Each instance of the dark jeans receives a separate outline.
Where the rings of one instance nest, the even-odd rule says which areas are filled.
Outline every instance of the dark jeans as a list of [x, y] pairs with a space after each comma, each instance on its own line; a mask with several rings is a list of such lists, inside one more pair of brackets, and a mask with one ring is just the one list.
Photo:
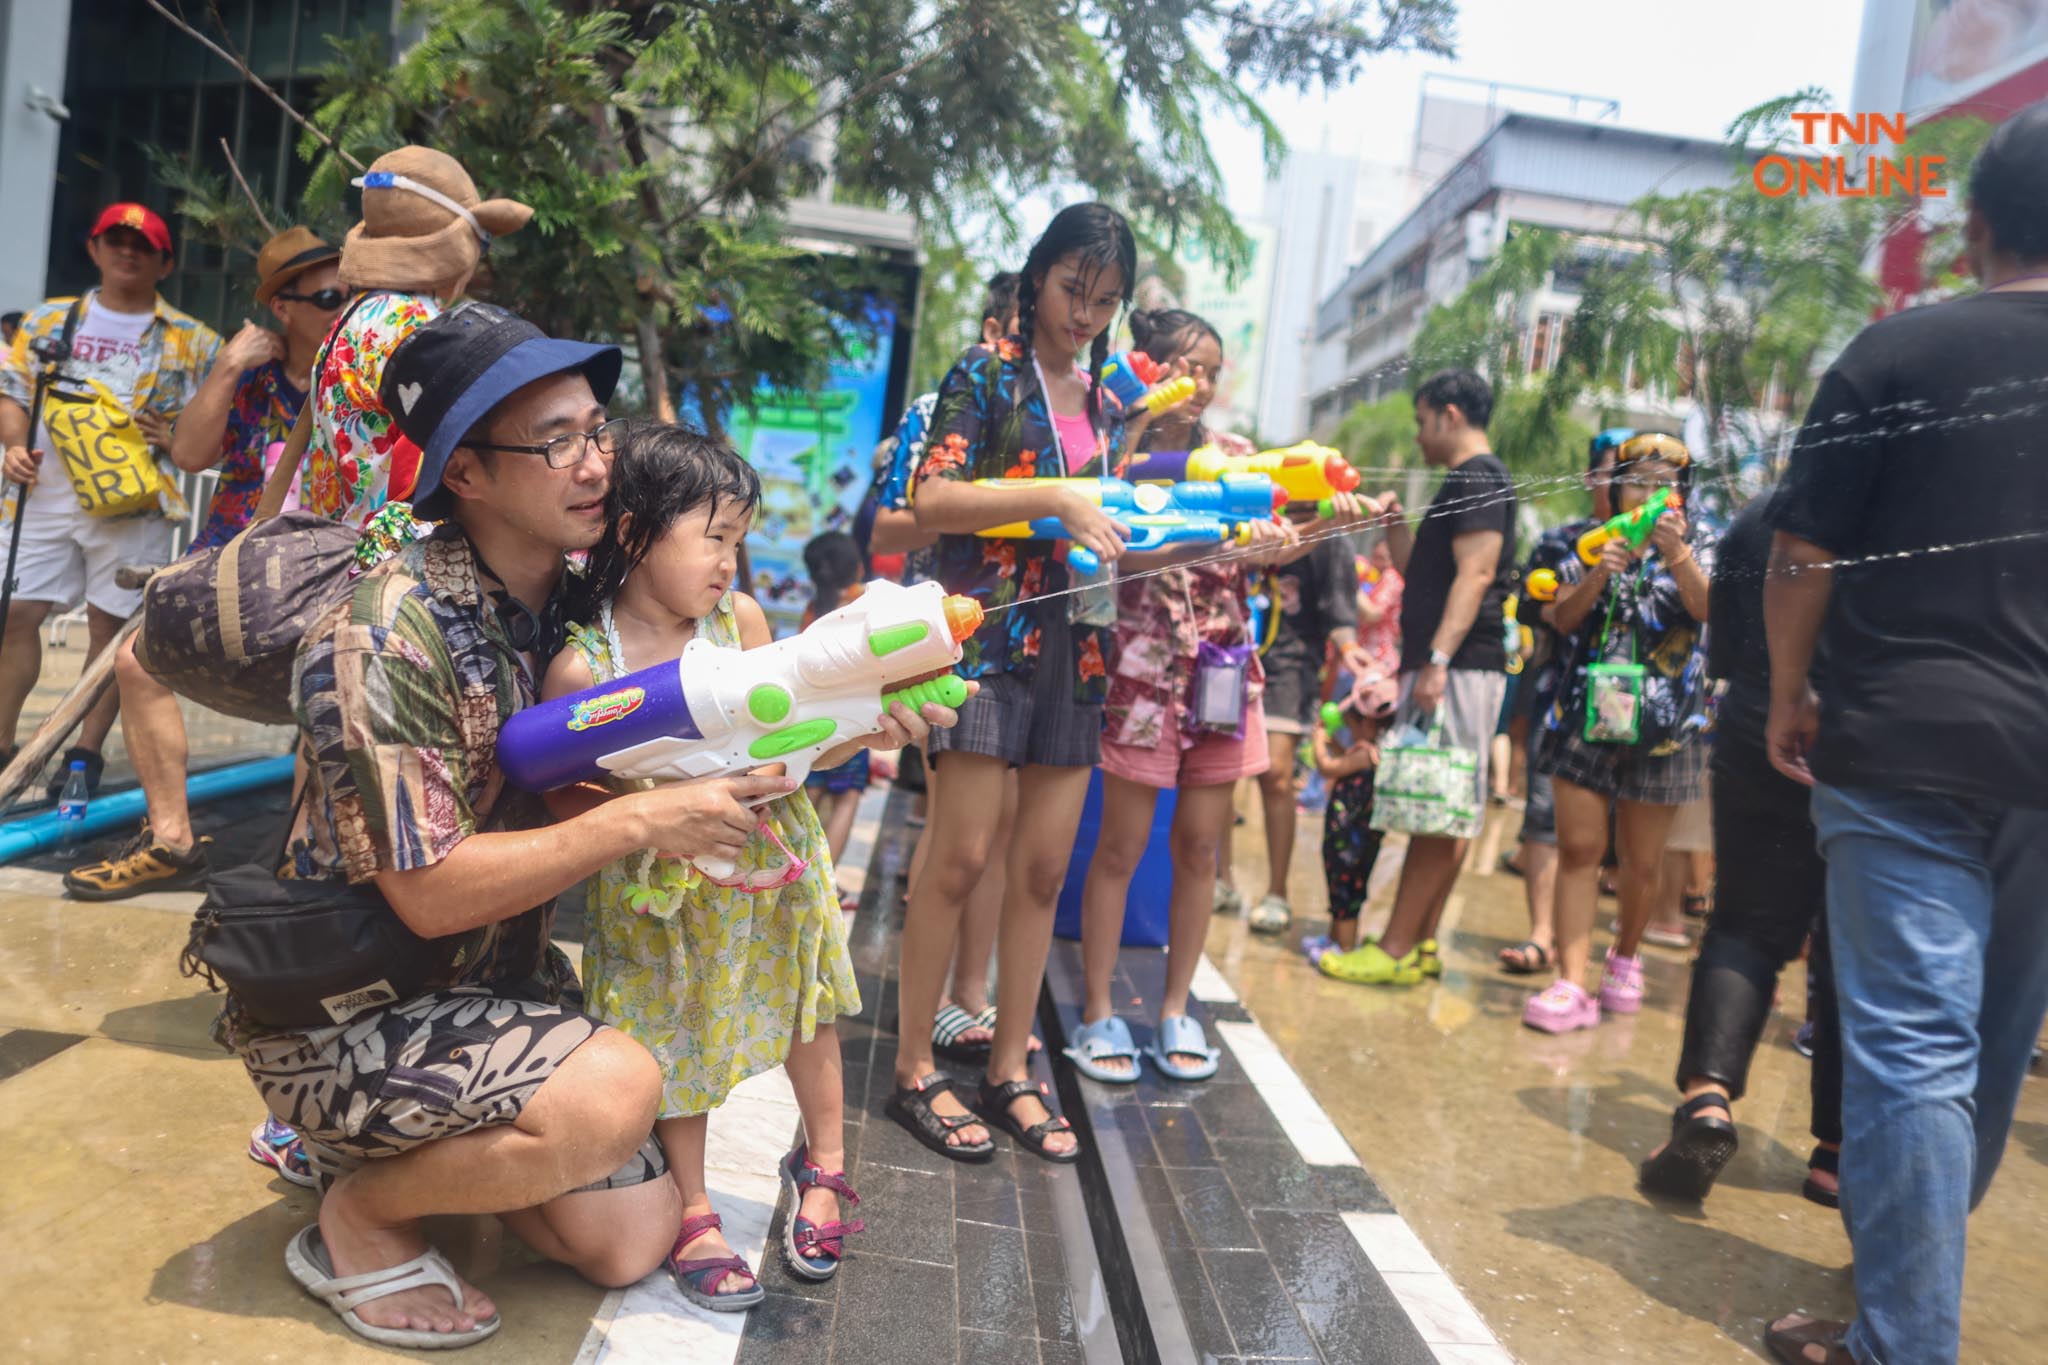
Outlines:
[[1826, 873], [1809, 810], [1810, 790], [1775, 772], [1761, 747], [1726, 734], [1715, 745], [1711, 802], [1717, 873], [1714, 907], [1694, 969], [1677, 1080], [1681, 1090], [1692, 1077], [1720, 1082], [1736, 1100], [1744, 1094], [1750, 1063], [1770, 1014], [1779, 974], [1799, 953], [1810, 932], [1815, 937], [1809, 968], [1809, 1016], [1815, 1024], [1811, 1082], [1812, 1134], [1822, 1142], [1841, 1141], [1841, 1054], [1833, 976], [1825, 936]]

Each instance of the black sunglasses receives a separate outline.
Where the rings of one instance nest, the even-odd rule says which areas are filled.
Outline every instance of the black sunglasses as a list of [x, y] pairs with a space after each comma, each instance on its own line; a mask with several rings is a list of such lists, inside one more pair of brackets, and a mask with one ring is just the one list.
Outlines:
[[330, 287], [308, 294], [279, 290], [272, 298], [307, 302], [324, 311], [338, 310], [350, 297], [349, 291], [340, 287]]

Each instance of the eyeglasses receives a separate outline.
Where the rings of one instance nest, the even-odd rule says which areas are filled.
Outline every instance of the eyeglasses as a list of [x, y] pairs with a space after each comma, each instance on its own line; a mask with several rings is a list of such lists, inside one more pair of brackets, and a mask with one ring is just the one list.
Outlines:
[[336, 311], [350, 298], [350, 291], [340, 287], [328, 287], [310, 294], [300, 293], [280, 290], [271, 297], [278, 299], [308, 302], [323, 311]]
[[460, 442], [474, 449], [542, 455], [550, 469], [572, 468], [584, 458], [587, 443], [595, 445], [601, 455], [613, 456], [629, 425], [628, 419], [613, 419], [588, 432], [566, 433], [539, 444], [510, 445], [471, 441]]

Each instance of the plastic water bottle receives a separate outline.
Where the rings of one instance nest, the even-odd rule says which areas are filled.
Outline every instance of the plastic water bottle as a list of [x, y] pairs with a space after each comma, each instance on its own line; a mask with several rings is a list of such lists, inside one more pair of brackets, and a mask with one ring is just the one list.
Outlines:
[[89, 799], [85, 760], [72, 760], [57, 805], [60, 846], [72, 847], [82, 840]]

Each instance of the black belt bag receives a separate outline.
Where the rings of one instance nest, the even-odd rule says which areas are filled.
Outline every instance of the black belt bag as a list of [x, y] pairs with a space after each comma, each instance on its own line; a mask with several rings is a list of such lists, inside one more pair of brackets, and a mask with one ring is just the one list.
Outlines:
[[[186, 976], [203, 976], [214, 990], [224, 987], [255, 1022], [272, 1027], [307, 1030], [343, 1024], [362, 1012], [415, 998], [447, 961], [448, 944], [414, 935], [373, 885], [279, 878], [272, 869], [283, 862], [282, 851], [273, 864], [247, 863], [209, 874], [205, 899], [196, 912], [179, 967]], [[298, 816], [296, 806], [286, 825], [286, 843]]]

